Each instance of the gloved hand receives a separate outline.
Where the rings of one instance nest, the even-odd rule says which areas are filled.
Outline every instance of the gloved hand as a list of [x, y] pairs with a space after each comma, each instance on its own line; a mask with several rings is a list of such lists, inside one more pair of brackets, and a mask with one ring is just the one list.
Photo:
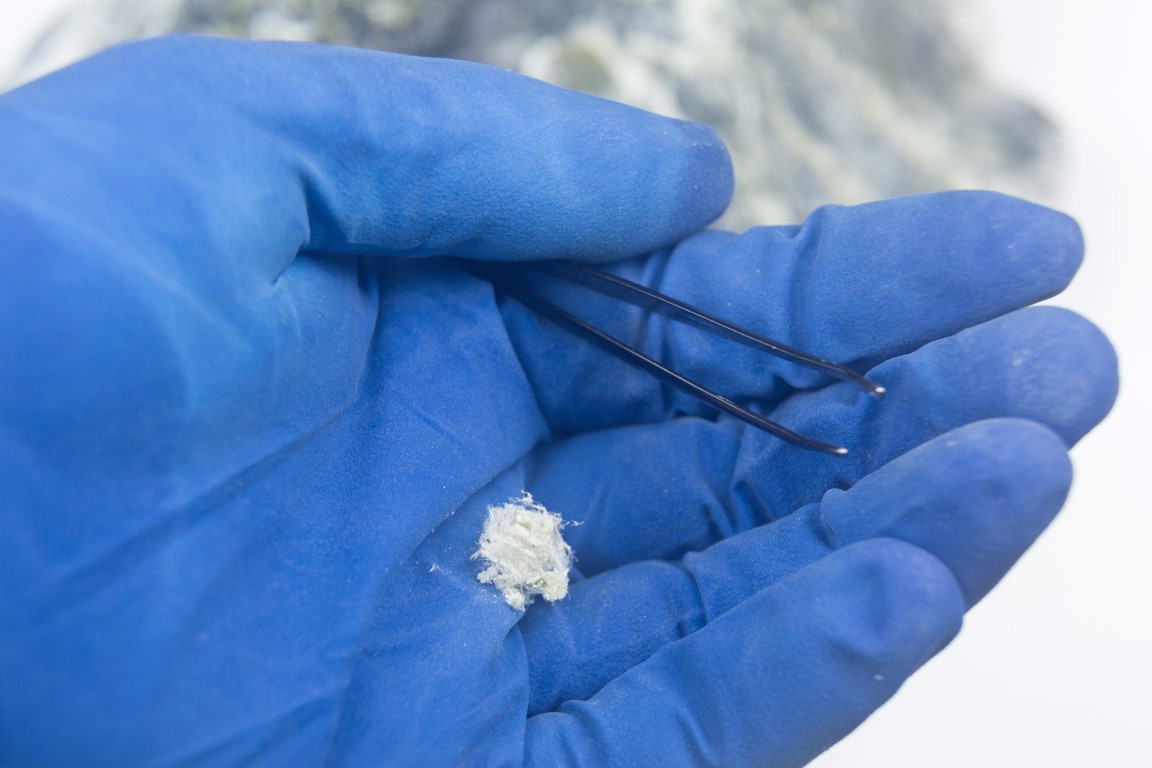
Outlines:
[[[1075, 273], [1083, 249], [1075, 223], [1058, 213], [990, 193], [946, 193], [817, 212], [804, 227], [693, 235], [725, 206], [732, 181], [725, 151], [711, 132], [477, 65], [300, 45], [180, 38], [120, 47], [0, 97], [0, 764], [17, 766], [252, 765], [800, 765], [851, 730], [956, 633], [963, 611], [985, 594], [1059, 509], [1070, 481], [1066, 450], [1107, 413], [1116, 389], [1115, 358], [1105, 338], [1082, 318], [1054, 308], [1015, 310], [1059, 291]], [[605, 301], [588, 303], [589, 316], [802, 432], [848, 446], [847, 459], [806, 452], [700, 409], [507, 300], [444, 255], [484, 259], [575, 258], [608, 262], [655, 251], [612, 268], [810, 352], [865, 369], [890, 392], [877, 403], [851, 387]], [[580, 569], [567, 600], [517, 611], [475, 577], [483, 565], [471, 559], [487, 509], [525, 490], [578, 525], [566, 530]]]

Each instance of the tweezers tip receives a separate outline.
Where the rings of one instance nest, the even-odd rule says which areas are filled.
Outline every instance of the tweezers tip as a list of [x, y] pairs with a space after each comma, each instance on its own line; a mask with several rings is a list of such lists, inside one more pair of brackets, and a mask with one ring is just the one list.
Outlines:
[[835, 455], [840, 456], [844, 456], [849, 453], [848, 449], [844, 447], [837, 447], [831, 452]]

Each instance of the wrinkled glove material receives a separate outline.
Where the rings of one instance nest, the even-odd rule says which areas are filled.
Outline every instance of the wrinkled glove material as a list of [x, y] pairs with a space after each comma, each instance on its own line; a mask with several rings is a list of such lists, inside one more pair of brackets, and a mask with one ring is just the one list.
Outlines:
[[[1078, 267], [1083, 247], [1076, 224], [1059, 213], [991, 193], [945, 193], [816, 211], [804, 226], [700, 232], [727, 204], [733, 177], [722, 142], [707, 128], [666, 119], [479, 65], [305, 45], [178, 37], [121, 46], [0, 97], [0, 765], [255, 765], [801, 765], [852, 729], [957, 632], [963, 610], [985, 594], [1060, 508], [1071, 477], [1065, 451], [1107, 413], [1117, 388], [1112, 348], [1088, 322], [1063, 310], [1021, 308], [1060, 291]], [[848, 460], [810, 454], [706, 412], [502, 298], [452, 259], [588, 259], [809, 351], [867, 369], [891, 394], [881, 403], [819, 376], [589, 298], [587, 315], [797, 429], [848, 445]], [[564, 531], [578, 558], [570, 598], [518, 612], [478, 579], [474, 553], [487, 508], [527, 492], [577, 525]]]

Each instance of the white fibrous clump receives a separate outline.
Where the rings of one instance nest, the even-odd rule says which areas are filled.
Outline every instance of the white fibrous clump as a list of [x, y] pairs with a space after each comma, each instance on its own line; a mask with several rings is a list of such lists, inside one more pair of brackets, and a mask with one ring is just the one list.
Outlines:
[[572, 550], [560, 534], [566, 524], [559, 514], [550, 512], [525, 492], [522, 497], [501, 505], [489, 506], [487, 518], [473, 559], [482, 558], [488, 567], [477, 576], [480, 582], [494, 585], [512, 608], [523, 611], [538, 595], [551, 602], [567, 596]]

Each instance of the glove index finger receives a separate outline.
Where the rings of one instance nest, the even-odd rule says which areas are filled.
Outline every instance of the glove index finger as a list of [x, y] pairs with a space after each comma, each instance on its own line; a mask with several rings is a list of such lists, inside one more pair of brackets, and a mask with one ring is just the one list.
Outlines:
[[604, 261], [652, 251], [705, 226], [724, 210], [732, 192], [732, 170], [725, 147], [710, 129], [557, 87], [487, 65], [310, 44], [244, 41], [192, 36], [154, 39], [118, 47], [4, 96], [7, 116], [36, 134], [63, 137], [68, 154], [34, 174], [9, 166], [12, 183], [38, 179], [47, 200], [64, 186], [81, 195], [95, 178], [103, 196], [89, 201], [118, 224], [160, 207], [148, 223], [169, 225], [178, 243], [197, 233], [224, 244], [261, 245], [254, 252], [315, 251], [401, 256], [448, 255], [490, 259], [573, 258]]

